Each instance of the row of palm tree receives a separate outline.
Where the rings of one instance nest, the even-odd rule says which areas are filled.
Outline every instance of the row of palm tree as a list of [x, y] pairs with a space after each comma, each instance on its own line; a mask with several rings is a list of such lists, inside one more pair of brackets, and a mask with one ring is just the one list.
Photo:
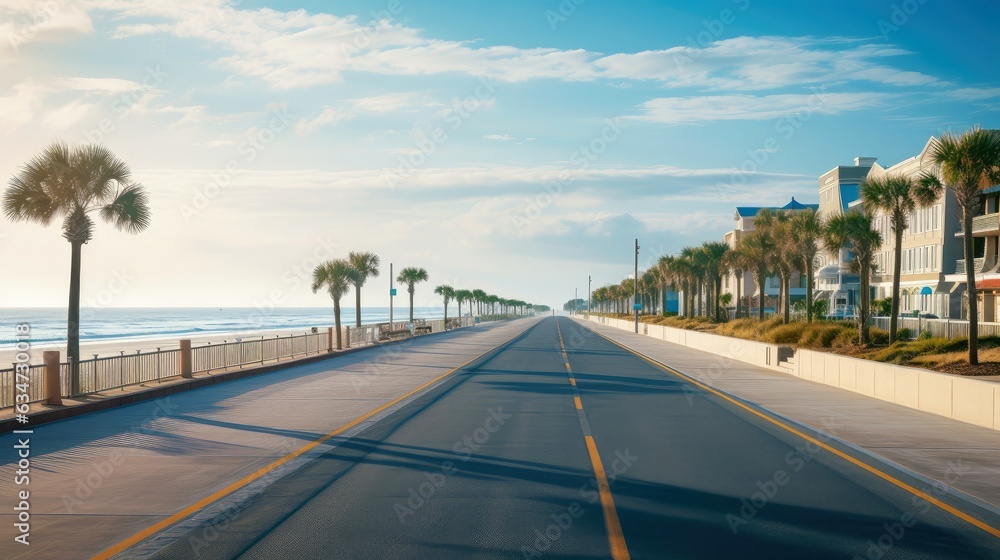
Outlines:
[[[806, 320], [812, 323], [814, 310], [814, 261], [822, 247], [833, 253], [847, 252], [851, 271], [859, 274], [860, 294], [858, 310], [860, 344], [869, 344], [870, 288], [871, 277], [876, 272], [875, 258], [884, 241], [873, 225], [874, 214], [879, 211], [889, 217], [895, 256], [900, 254], [909, 216], [914, 210], [935, 204], [947, 188], [956, 196], [963, 227], [969, 316], [969, 363], [977, 364], [978, 322], [972, 228], [973, 218], [978, 210], [982, 190], [1000, 183], [1000, 131], [976, 128], [961, 134], [945, 134], [933, 145], [930, 156], [935, 169], [914, 177], [899, 175], [872, 176], [863, 181], [860, 189], [861, 207], [822, 219], [812, 210], [785, 211], [764, 209], [754, 218], [754, 230], [736, 240], [734, 248], [719, 242], [708, 242], [699, 247], [685, 247], [679, 255], [661, 257], [657, 265], [639, 277], [640, 294], [655, 286], [659, 292], [668, 287], [684, 294], [684, 311], [687, 316], [701, 315], [723, 319], [721, 277], [735, 271], [737, 294], [742, 292], [740, 284], [745, 271], [750, 272], [759, 293], [758, 318], [764, 317], [763, 295], [766, 278], [775, 277], [779, 280], [779, 308], [784, 323], [790, 320], [790, 283], [795, 274], [806, 278]], [[623, 312], [633, 294], [633, 281], [630, 277], [619, 285], [600, 287], [594, 293], [594, 301], [604, 311]], [[901, 261], [896, 257], [893, 267], [889, 340], [896, 341], [898, 325]], [[741, 300], [736, 298], [736, 317], [742, 316]]]
[[538, 306], [519, 300], [502, 298], [496, 295], [488, 294], [482, 290], [474, 290], [456, 289], [449, 285], [440, 285], [434, 288], [434, 293], [441, 296], [444, 301], [444, 318], [447, 325], [448, 309], [451, 301], [455, 300], [458, 305], [458, 316], [462, 317], [462, 302], [469, 302], [471, 311], [471, 305], [475, 303], [480, 315], [523, 315], [534, 312], [541, 312], [543, 307], [547, 308], [547, 306]]

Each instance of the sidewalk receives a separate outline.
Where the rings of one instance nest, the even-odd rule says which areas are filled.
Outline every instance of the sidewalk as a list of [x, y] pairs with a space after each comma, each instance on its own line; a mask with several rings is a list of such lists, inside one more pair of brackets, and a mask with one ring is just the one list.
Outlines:
[[[488, 324], [435, 335], [246, 378], [38, 426], [30, 436], [30, 547], [13, 543], [17, 492], [27, 487], [15, 485], [16, 455], [14, 434], [0, 436], [0, 534], [3, 558], [88, 558], [278, 460], [363, 415], [381, 407], [520, 334], [538, 321], [529, 319]], [[303, 463], [337, 443], [335, 438], [275, 470], [273, 475]], [[351, 429], [362, 430], [406, 403], [406, 399]], [[235, 504], [224, 499], [216, 505], [233, 508]]]
[[948, 480], [951, 487], [992, 505], [994, 509], [1000, 508], [1000, 432], [872, 398], [848, 391], [761, 368], [742, 362], [608, 326], [576, 319], [579, 324], [704, 383], [799, 423], [827, 433], [854, 446], [886, 459], [921, 476], [939, 481]]

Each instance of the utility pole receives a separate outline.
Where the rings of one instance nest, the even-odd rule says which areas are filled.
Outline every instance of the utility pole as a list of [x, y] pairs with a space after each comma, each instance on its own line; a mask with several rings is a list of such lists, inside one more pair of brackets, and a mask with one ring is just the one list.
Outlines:
[[392, 324], [393, 322], [393, 299], [394, 294], [393, 281], [393, 263], [390, 263], [390, 272], [389, 276], [390, 284], [390, 295], [389, 318], [389, 331], [393, 330]]
[[588, 291], [587, 314], [587, 318], [589, 321], [591, 313], [592, 297], [591, 287], [592, 277], [588, 274]]
[[573, 304], [574, 316], [578, 314], [578, 288], [574, 288], [574, 297]]
[[638, 264], [639, 248], [638, 239], [635, 239], [635, 246], [634, 271], [634, 280], [633, 285], [634, 289], [633, 298], [633, 305], [635, 321], [635, 333], [638, 334], [639, 326], [639, 309], [640, 305], [638, 303]]

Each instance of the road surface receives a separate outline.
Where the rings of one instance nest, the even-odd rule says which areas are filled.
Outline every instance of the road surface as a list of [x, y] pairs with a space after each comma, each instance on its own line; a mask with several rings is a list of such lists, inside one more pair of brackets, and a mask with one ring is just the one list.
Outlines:
[[301, 468], [185, 534], [157, 543], [155, 558], [325, 559], [468, 558], [998, 558], [1000, 527], [996, 514], [928, 489], [922, 482], [826, 438], [824, 434], [789, 422], [660, 367], [565, 318], [546, 318], [479, 362], [459, 370], [399, 410]]

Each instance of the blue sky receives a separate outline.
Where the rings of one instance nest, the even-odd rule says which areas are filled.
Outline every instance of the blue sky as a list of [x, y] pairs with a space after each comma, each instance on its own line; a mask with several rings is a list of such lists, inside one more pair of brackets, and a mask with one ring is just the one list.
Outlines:
[[[103, 0], [0, 0], [0, 108], [5, 146], [0, 163], [8, 176], [53, 139], [102, 142], [128, 161], [153, 198], [154, 222], [148, 231], [134, 237], [102, 228], [84, 252], [84, 299], [104, 305], [325, 305], [324, 297], [310, 293], [302, 274], [316, 259], [373, 249], [387, 262], [427, 267], [432, 279], [417, 305], [432, 305], [431, 286], [447, 283], [558, 306], [592, 274], [599, 285], [628, 275], [632, 240], [639, 236], [645, 264], [688, 245], [722, 238], [736, 205], [784, 204], [791, 197], [814, 202], [819, 174], [864, 154], [887, 166], [918, 153], [931, 135], [980, 125], [995, 128], [1000, 102], [992, 27], [1000, 20], [1000, 7], [992, 2], [848, 1], [835, 4], [744, 0], [674, 2], [581, 0], [314, 2]], [[55, 228], [0, 222], [0, 253], [8, 260], [25, 255], [34, 263], [30, 274], [3, 273], [0, 306], [64, 304], [69, 250]], [[369, 290], [367, 304], [385, 305], [384, 290]]]

